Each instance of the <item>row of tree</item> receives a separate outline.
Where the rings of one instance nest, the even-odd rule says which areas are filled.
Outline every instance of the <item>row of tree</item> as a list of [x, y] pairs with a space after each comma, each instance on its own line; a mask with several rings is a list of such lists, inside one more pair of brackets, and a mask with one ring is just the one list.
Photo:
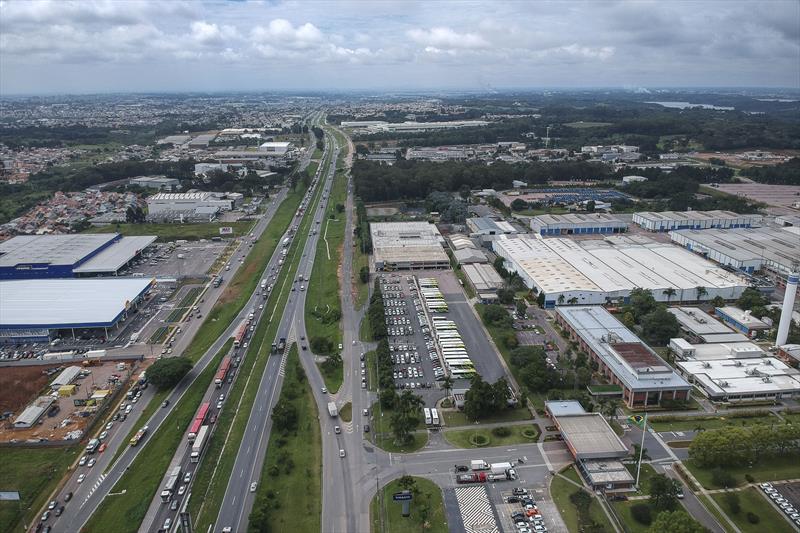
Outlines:
[[692, 460], [702, 467], [723, 467], [751, 465], [761, 460], [795, 454], [800, 450], [800, 424], [758, 424], [750, 426], [730, 426], [701, 432], [693, 439], [689, 448], [689, 454]]

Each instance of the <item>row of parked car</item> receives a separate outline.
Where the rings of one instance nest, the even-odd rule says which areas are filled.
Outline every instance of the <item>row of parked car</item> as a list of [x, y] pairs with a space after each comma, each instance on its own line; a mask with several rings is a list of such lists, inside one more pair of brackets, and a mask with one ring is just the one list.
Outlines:
[[786, 499], [771, 483], [761, 483], [760, 487], [764, 492], [789, 518], [795, 525], [800, 526], [800, 514], [793, 504]]
[[507, 497], [506, 501], [509, 503], [519, 503], [523, 509], [511, 513], [511, 517], [515, 525], [516, 533], [547, 533], [548, 529], [545, 525], [544, 520], [534, 500], [525, 488], [513, 488], [512, 495]]

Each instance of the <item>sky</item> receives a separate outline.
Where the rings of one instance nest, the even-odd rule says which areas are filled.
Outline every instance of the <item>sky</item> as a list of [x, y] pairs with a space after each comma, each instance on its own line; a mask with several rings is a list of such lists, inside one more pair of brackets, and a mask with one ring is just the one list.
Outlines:
[[800, 0], [739, 1], [735, 0], [525, 1], [506, 0], [484, 1], [410, 0], [276, 1], [0, 0], [0, 95], [168, 91], [372, 90], [401, 91], [422, 89], [483, 91], [488, 89], [562, 87], [773, 87], [800, 88]]

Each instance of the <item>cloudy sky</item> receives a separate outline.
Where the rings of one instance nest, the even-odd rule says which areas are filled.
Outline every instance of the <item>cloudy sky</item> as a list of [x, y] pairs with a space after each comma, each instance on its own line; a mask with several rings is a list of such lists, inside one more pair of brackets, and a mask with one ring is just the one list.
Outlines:
[[248, 1], [28, 0], [0, 0], [0, 93], [71, 93], [136, 91], [319, 89], [469, 89], [542, 87], [741, 86], [800, 87], [800, 0], [612, 1], [522, 1], [506, 0], [462, 2], [439, 0]]

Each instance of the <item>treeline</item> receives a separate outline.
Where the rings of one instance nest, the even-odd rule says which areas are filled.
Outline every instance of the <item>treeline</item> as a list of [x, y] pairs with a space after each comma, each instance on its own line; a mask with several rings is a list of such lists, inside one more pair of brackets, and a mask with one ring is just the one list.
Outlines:
[[[388, 110], [380, 114], [365, 116], [355, 116], [351, 114], [338, 114], [328, 115], [327, 119], [329, 123], [339, 125], [344, 121], [383, 121], [391, 123], [400, 123], [413, 120], [408, 117], [408, 111], [402, 110]], [[468, 109], [461, 113], [447, 113], [442, 110], [439, 112], [415, 113], [413, 119], [416, 122], [427, 122], [448, 121], [477, 119], [483, 116], [484, 112], [480, 109]]]
[[689, 457], [701, 467], [724, 467], [752, 465], [761, 460], [796, 454], [800, 451], [800, 424], [783, 423], [774, 425], [760, 424], [749, 426], [730, 425], [722, 428], [700, 432], [693, 439], [689, 448]]
[[107, 127], [102, 127], [79, 125], [64, 126], [11, 128], [0, 128], [0, 141], [11, 149], [16, 150], [24, 148], [53, 148], [87, 144], [103, 144], [111, 142], [146, 144], [152, 142], [153, 133], [137, 128], [129, 128], [123, 132]]
[[604, 164], [575, 161], [556, 163], [534, 162], [510, 165], [501, 161], [490, 165], [479, 162], [443, 162], [399, 161], [390, 167], [376, 162], [358, 160], [353, 164], [352, 174], [358, 194], [367, 202], [407, 199], [424, 199], [433, 191], [454, 192], [464, 190], [490, 188], [502, 190], [511, 188], [514, 180], [526, 181], [529, 185], [546, 183], [550, 180], [599, 180], [611, 178], [612, 174], [610, 167]]
[[777, 165], [765, 167], [750, 167], [742, 170], [741, 173], [757, 182], [769, 184], [796, 185], [800, 185], [800, 158], [794, 157], [788, 161]]

